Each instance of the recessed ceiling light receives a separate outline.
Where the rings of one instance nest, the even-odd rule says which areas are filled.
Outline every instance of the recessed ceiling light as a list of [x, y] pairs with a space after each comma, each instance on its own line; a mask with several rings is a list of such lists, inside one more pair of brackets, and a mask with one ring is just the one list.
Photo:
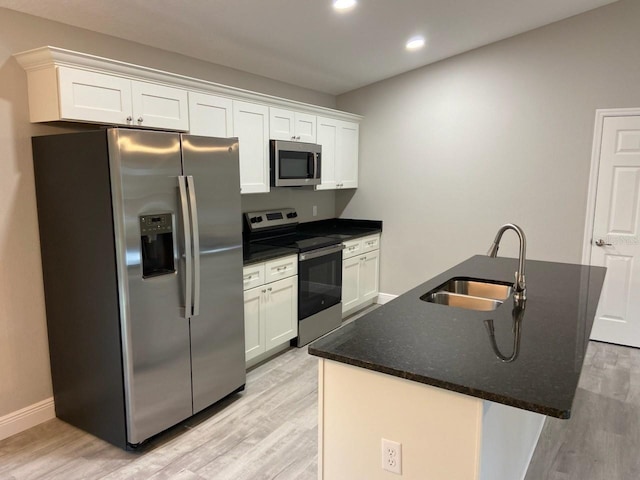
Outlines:
[[344, 11], [349, 10], [355, 7], [357, 0], [334, 0], [333, 3], [333, 8], [336, 10], [340, 11]]
[[409, 39], [406, 44], [406, 49], [411, 51], [418, 50], [424, 47], [425, 43], [425, 38], [421, 36], [416, 36]]

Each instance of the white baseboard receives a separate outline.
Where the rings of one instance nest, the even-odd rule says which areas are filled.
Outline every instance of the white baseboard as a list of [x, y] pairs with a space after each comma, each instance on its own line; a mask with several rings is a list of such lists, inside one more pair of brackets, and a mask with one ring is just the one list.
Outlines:
[[6, 415], [0, 418], [0, 440], [4, 439], [35, 426], [45, 421], [55, 418], [54, 398], [52, 397]]
[[382, 305], [396, 298], [398, 295], [389, 294], [383, 293], [379, 293], [377, 298], [376, 303]]

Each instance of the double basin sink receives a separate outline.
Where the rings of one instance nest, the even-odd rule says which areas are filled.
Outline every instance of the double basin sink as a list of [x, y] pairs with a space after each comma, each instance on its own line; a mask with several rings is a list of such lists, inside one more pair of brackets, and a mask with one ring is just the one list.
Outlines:
[[512, 294], [513, 288], [512, 284], [488, 280], [467, 278], [465, 277], [454, 277], [443, 284], [421, 296], [420, 299], [426, 302], [478, 311], [491, 311], [495, 310]]

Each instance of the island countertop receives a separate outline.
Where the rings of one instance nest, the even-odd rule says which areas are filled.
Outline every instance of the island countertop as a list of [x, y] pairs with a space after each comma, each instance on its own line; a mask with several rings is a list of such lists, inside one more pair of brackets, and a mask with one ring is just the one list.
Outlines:
[[[318, 340], [309, 346], [309, 354], [328, 359], [559, 418], [569, 418], [606, 271], [603, 267], [526, 260], [527, 299], [524, 310], [515, 309], [513, 295], [494, 311], [486, 312], [468, 310], [425, 302], [419, 298], [455, 276], [506, 282], [513, 282], [518, 259], [506, 258], [493, 258], [477, 255], [459, 264], [349, 324]], [[512, 357], [516, 332], [520, 334], [517, 356], [511, 361], [504, 360]], [[493, 326], [494, 340], [487, 327], [490, 319]]]

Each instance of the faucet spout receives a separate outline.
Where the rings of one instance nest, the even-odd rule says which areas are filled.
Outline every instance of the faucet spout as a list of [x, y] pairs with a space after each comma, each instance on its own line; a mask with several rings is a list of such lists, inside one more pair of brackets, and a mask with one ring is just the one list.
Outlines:
[[526, 237], [523, 230], [519, 226], [509, 223], [500, 227], [493, 242], [490, 247], [487, 255], [491, 257], [496, 257], [499, 247], [501, 239], [505, 231], [510, 230], [515, 231], [519, 238], [519, 256], [518, 269], [515, 273], [514, 294], [514, 298], [517, 303], [522, 303], [526, 298], [525, 264], [526, 256]]

